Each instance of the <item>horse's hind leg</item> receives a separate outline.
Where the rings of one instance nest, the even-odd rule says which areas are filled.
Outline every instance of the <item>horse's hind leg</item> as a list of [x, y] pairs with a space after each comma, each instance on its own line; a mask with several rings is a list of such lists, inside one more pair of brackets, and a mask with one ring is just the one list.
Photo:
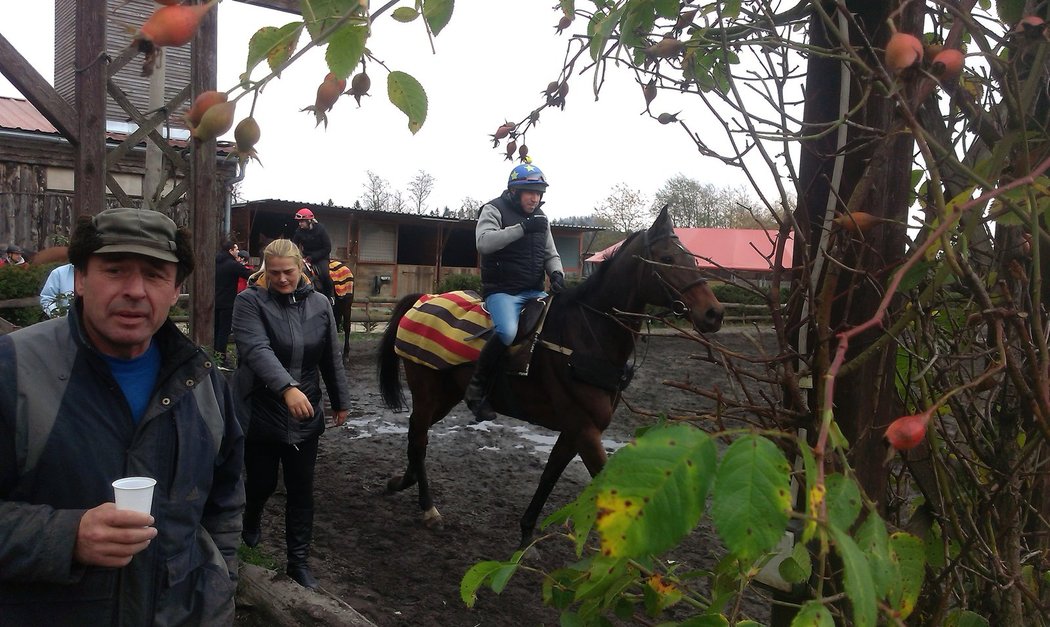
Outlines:
[[460, 399], [451, 391], [454, 384], [444, 381], [429, 369], [424, 373], [417, 373], [415, 369], [425, 367], [406, 364], [406, 376], [413, 394], [413, 408], [409, 421], [408, 445], [407, 449], [408, 463], [406, 471], [400, 478], [396, 477], [390, 480], [387, 485], [388, 492], [400, 491], [418, 483], [418, 501], [424, 524], [429, 528], [440, 527], [442, 523], [441, 515], [434, 505], [425, 465], [430, 427], [446, 416]]

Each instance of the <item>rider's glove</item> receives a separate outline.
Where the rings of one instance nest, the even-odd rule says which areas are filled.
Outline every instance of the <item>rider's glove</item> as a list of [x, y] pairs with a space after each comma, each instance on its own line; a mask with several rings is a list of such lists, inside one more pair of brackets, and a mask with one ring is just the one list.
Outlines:
[[555, 271], [550, 278], [550, 289], [553, 294], [558, 294], [564, 291], [566, 286], [565, 285], [564, 277], [563, 273], [559, 271]]
[[547, 220], [546, 216], [540, 215], [534, 215], [527, 218], [521, 223], [525, 233], [531, 233], [544, 232], [547, 227]]

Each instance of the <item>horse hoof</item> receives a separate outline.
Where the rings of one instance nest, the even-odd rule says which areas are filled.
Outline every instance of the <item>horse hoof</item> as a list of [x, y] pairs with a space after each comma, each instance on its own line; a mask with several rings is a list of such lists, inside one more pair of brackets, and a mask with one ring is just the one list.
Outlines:
[[422, 521], [425, 527], [429, 529], [443, 529], [443, 523], [442, 516], [435, 507], [432, 507], [422, 514]]
[[386, 482], [386, 490], [387, 494], [392, 494], [401, 490], [401, 477], [395, 477]]

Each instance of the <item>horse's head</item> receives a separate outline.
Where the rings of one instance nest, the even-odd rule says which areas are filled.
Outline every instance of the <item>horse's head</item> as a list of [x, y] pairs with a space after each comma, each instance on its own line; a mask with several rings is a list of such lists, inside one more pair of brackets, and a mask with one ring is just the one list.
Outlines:
[[675, 233], [673, 222], [665, 205], [652, 226], [636, 239], [642, 248], [637, 254], [644, 260], [646, 267], [643, 285], [645, 298], [650, 304], [666, 307], [679, 316], [687, 317], [698, 332], [714, 332], [720, 328], [724, 314], [724, 308], [708, 285], [706, 279], [701, 276], [695, 256], [687, 250]]

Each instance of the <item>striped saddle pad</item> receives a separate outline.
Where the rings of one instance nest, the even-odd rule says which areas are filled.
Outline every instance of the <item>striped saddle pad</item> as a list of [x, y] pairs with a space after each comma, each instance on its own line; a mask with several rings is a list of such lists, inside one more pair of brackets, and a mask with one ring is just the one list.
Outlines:
[[353, 293], [354, 285], [354, 276], [349, 267], [342, 262], [337, 260], [330, 260], [329, 265], [329, 276], [334, 286], [335, 296], [340, 297]]
[[492, 325], [488, 312], [484, 310], [482, 297], [474, 291], [456, 291], [440, 294], [424, 294], [399, 322], [395, 343], [395, 353], [403, 358], [431, 368], [440, 370], [475, 361], [486, 341], [485, 335]]

